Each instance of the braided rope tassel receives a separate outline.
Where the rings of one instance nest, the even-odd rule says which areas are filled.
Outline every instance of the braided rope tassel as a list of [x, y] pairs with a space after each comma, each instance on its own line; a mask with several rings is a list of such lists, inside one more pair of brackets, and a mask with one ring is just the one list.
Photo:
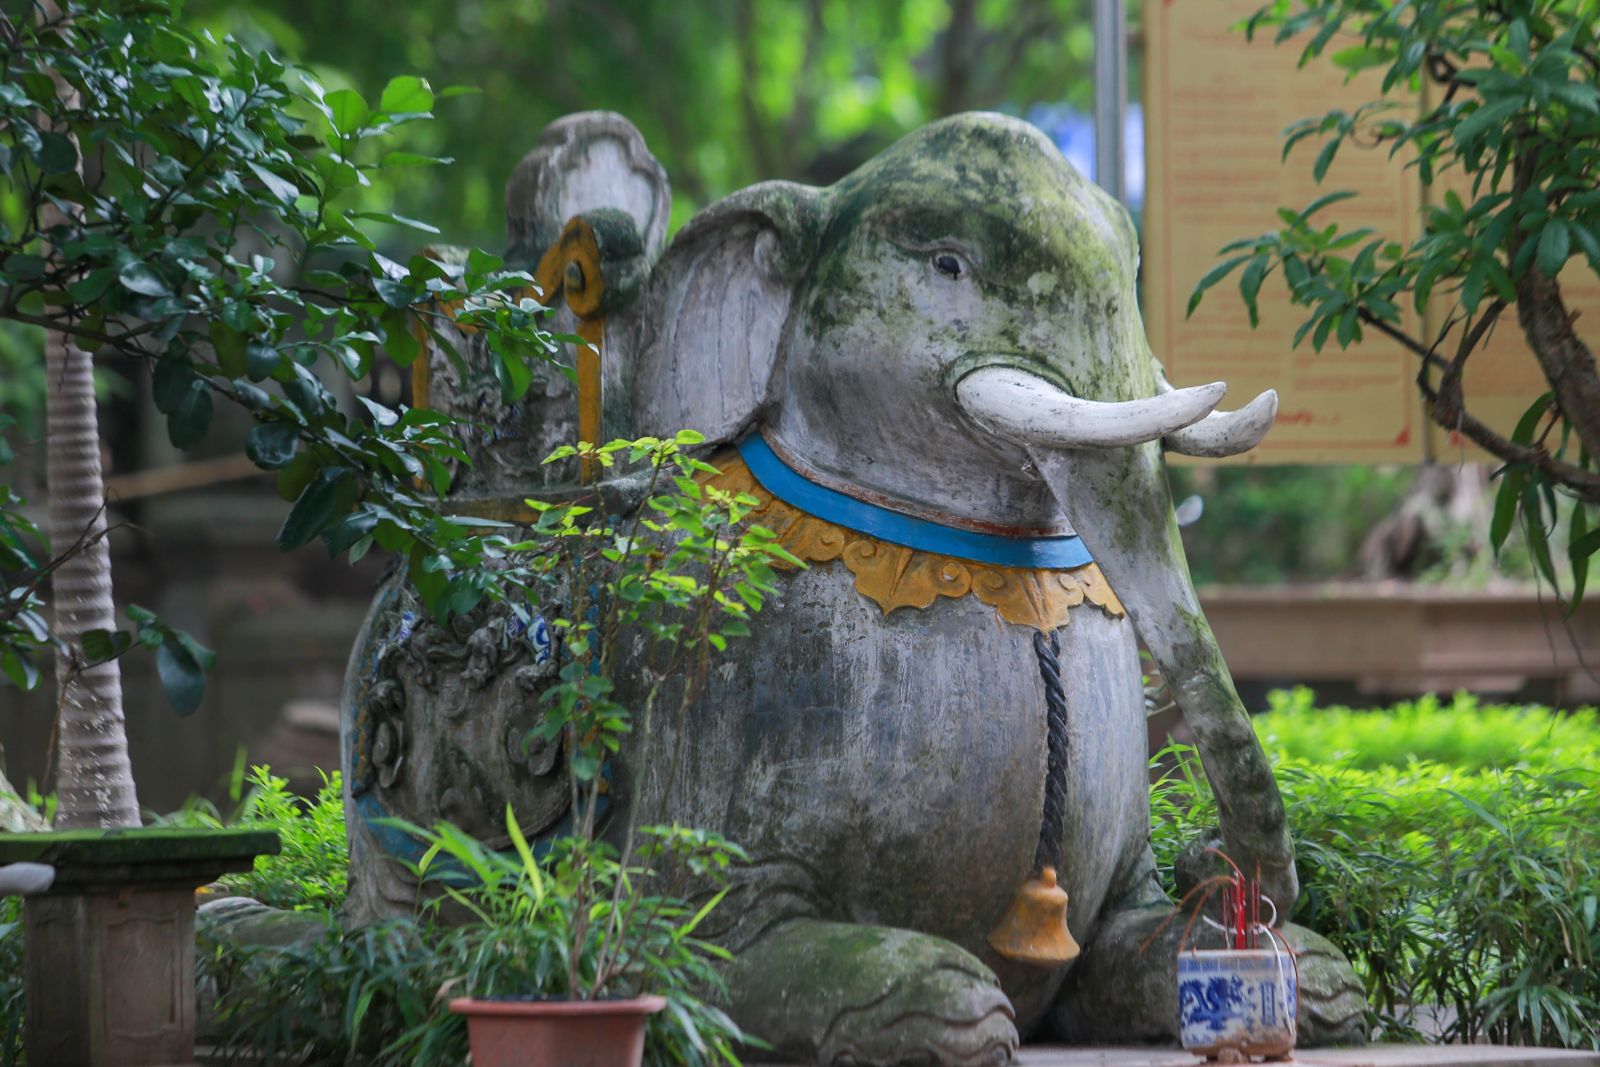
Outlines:
[[1035, 859], [1035, 870], [1047, 867], [1060, 868], [1060, 853], [1064, 827], [1066, 792], [1066, 766], [1068, 751], [1068, 724], [1066, 700], [1061, 681], [1059, 657], [1060, 644], [1058, 635], [1053, 631], [1048, 635], [1037, 630], [1032, 638], [1046, 697], [1048, 746], [1047, 755], [1047, 772], [1040, 834]]

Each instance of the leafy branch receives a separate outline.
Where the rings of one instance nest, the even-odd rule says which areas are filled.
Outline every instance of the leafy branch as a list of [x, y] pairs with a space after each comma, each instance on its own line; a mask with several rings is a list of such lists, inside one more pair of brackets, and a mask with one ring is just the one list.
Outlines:
[[[1421, 234], [1408, 244], [1313, 217], [1353, 193], [1325, 193], [1301, 210], [1279, 209], [1279, 229], [1225, 245], [1221, 261], [1198, 281], [1188, 307], [1191, 315], [1208, 291], [1233, 273], [1253, 326], [1264, 280], [1281, 271], [1291, 305], [1307, 310], [1293, 343], [1349, 348], [1371, 330], [1401, 345], [1419, 360], [1416, 382], [1432, 422], [1469, 439], [1503, 462], [1492, 540], [1497, 551], [1518, 516], [1543, 578], [1559, 589], [1549, 543], [1561, 496], [1567, 498], [1573, 607], [1581, 600], [1590, 558], [1600, 549], [1589, 515], [1600, 503], [1600, 377], [1592, 351], [1576, 333], [1558, 278], [1573, 260], [1600, 276], [1600, 61], [1600, 10], [1574, 0], [1462, 3], [1446, 0], [1393, 4], [1379, 0], [1275, 0], [1244, 22], [1248, 35], [1274, 26], [1279, 44], [1304, 34], [1301, 64], [1324, 58], [1353, 76], [1368, 69], [1382, 69], [1381, 99], [1295, 123], [1285, 133], [1284, 159], [1300, 144], [1322, 142], [1311, 171], [1320, 184], [1343, 145], [1387, 149], [1443, 194], [1427, 209]], [[1465, 368], [1511, 307], [1548, 386], [1508, 436], [1469, 412]], [[1419, 337], [1401, 309], [1408, 301], [1420, 321], [1433, 304], [1449, 311], [1437, 338]], [[1439, 352], [1453, 332], [1456, 346], [1448, 359]], [[1417, 107], [1419, 93], [1438, 100]]]
[[[247, 410], [256, 421], [245, 450], [259, 468], [277, 472], [279, 492], [293, 504], [277, 540], [287, 550], [320, 538], [331, 553], [356, 559], [375, 546], [403, 557], [430, 613], [464, 611], [526, 578], [505, 563], [507, 539], [499, 529], [449, 518], [440, 505], [458, 467], [470, 463], [458, 421], [438, 413], [386, 407], [363, 399], [355, 410], [341, 403], [336, 382], [364, 380], [381, 352], [404, 368], [418, 358], [427, 339], [458, 360], [439, 322], [447, 306], [458, 324], [487, 334], [508, 372], [501, 377], [508, 403], [519, 401], [531, 383], [527, 363], [555, 359], [559, 350], [525, 272], [507, 270], [499, 257], [475, 250], [456, 263], [418, 254], [401, 263], [380, 253], [369, 226], [437, 233], [428, 223], [358, 207], [358, 192], [390, 169], [444, 164], [446, 160], [383, 147], [397, 129], [431, 118], [436, 101], [455, 94], [408, 75], [389, 80], [374, 105], [352, 88], [327, 91], [312, 75], [234, 41], [198, 36], [182, 27], [174, 0], [71, 3], [0, 27], [0, 320], [59, 333], [101, 357], [122, 356], [150, 367], [154, 398], [175, 447], [189, 449], [205, 439], [219, 400]], [[0, 565], [8, 614], [0, 628], [0, 666], [14, 683], [29, 688], [38, 678], [41, 566], [21, 546], [37, 538], [10, 490], [0, 486]], [[176, 639], [159, 648], [190, 666], [204, 661]], [[119, 638], [135, 648], [152, 629], [136, 627]], [[190, 693], [167, 686], [177, 703], [187, 705]]]

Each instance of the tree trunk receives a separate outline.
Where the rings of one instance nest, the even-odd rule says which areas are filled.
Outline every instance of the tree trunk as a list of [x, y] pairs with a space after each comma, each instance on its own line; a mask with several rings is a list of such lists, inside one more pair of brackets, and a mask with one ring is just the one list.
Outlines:
[[52, 584], [56, 637], [65, 645], [57, 654], [57, 827], [63, 828], [139, 826], [140, 819], [125, 736], [119, 666], [116, 661], [86, 667], [81, 636], [90, 629], [116, 629], [104, 503], [104, 493], [91, 358], [61, 334], [51, 333], [46, 342], [48, 417], [47, 459], [50, 541], [58, 555], [83, 542], [54, 572]]
[[[53, 553], [66, 556], [51, 577], [57, 650], [56, 823], [59, 828], [110, 828], [141, 824], [126, 742], [119, 664], [115, 661], [89, 667], [81, 642], [85, 631], [116, 629], [92, 360], [65, 335], [52, 331], [46, 337], [48, 533]], [[51, 72], [57, 91], [70, 107], [77, 103], [77, 92], [57, 73]], [[37, 17], [48, 21], [62, 18], [58, 0], [42, 0]], [[43, 208], [45, 229], [65, 220], [57, 207], [47, 202]]]
[[[1578, 336], [1573, 325], [1575, 317], [1567, 308], [1556, 278], [1548, 275], [1534, 261], [1516, 284], [1516, 308], [1520, 325], [1549, 384], [1558, 409], [1592, 460], [1600, 460], [1600, 369], [1587, 345]], [[1513, 192], [1520, 200], [1528, 191], [1538, 189], [1539, 152], [1532, 149], [1523, 151], [1514, 168]], [[1508, 254], [1532, 234], [1519, 226], [1507, 246]]]

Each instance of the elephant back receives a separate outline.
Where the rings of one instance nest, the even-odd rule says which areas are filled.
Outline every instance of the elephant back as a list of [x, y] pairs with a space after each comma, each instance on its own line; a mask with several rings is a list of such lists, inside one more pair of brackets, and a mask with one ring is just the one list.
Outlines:
[[[594, 111], [568, 115], [545, 128], [536, 145], [517, 165], [506, 185], [507, 267], [534, 272], [575, 218], [589, 218], [598, 243], [602, 278], [590, 281], [605, 287], [601, 368], [607, 436], [629, 433], [634, 354], [638, 329], [634, 307], [646, 273], [664, 246], [671, 202], [668, 177], [630, 121], [613, 112]], [[562, 487], [576, 481], [577, 469], [571, 462], [547, 464], [543, 461], [556, 448], [579, 440], [579, 402], [571, 376], [576, 354], [566, 350], [553, 361], [533, 361], [530, 385], [520, 397], [509, 398], [503, 389], [499, 355], [489, 349], [484, 334], [459, 329], [447, 316], [438, 316], [432, 333], [422, 335], [423, 350], [412, 369], [412, 403], [465, 420], [459, 431], [471, 462], [452, 467], [450, 495], [465, 502], [518, 501], [531, 491]], [[534, 294], [554, 307], [544, 325], [557, 335], [583, 332], [563, 293], [546, 281], [552, 291]], [[436, 247], [426, 253], [445, 262], [465, 262], [462, 249]]]

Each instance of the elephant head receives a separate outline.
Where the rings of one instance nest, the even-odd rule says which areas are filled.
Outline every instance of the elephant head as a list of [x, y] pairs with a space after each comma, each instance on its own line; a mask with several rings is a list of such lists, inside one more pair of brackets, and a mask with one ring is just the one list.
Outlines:
[[1269, 392], [1234, 414], [1213, 411], [1226, 389], [1222, 382], [1176, 390], [1166, 384], [1146, 341], [1136, 297], [1137, 236], [1123, 207], [1076, 172], [1047, 137], [1023, 122], [993, 114], [967, 114], [929, 124], [828, 190], [777, 182], [751, 187], [701, 212], [673, 241], [652, 274], [634, 385], [634, 419], [643, 432], [694, 427], [723, 442], [759, 429], [789, 463], [814, 481], [843, 486], [894, 510], [1021, 535], [1076, 530], [1118, 594], [1190, 723], [1219, 801], [1225, 846], [1241, 866], [1259, 864], [1268, 894], [1292, 902], [1297, 880], [1281, 799], [1192, 587], [1167, 484], [1162, 447], [1192, 455], [1223, 456], [1252, 447], [1273, 423], [1277, 397]]

